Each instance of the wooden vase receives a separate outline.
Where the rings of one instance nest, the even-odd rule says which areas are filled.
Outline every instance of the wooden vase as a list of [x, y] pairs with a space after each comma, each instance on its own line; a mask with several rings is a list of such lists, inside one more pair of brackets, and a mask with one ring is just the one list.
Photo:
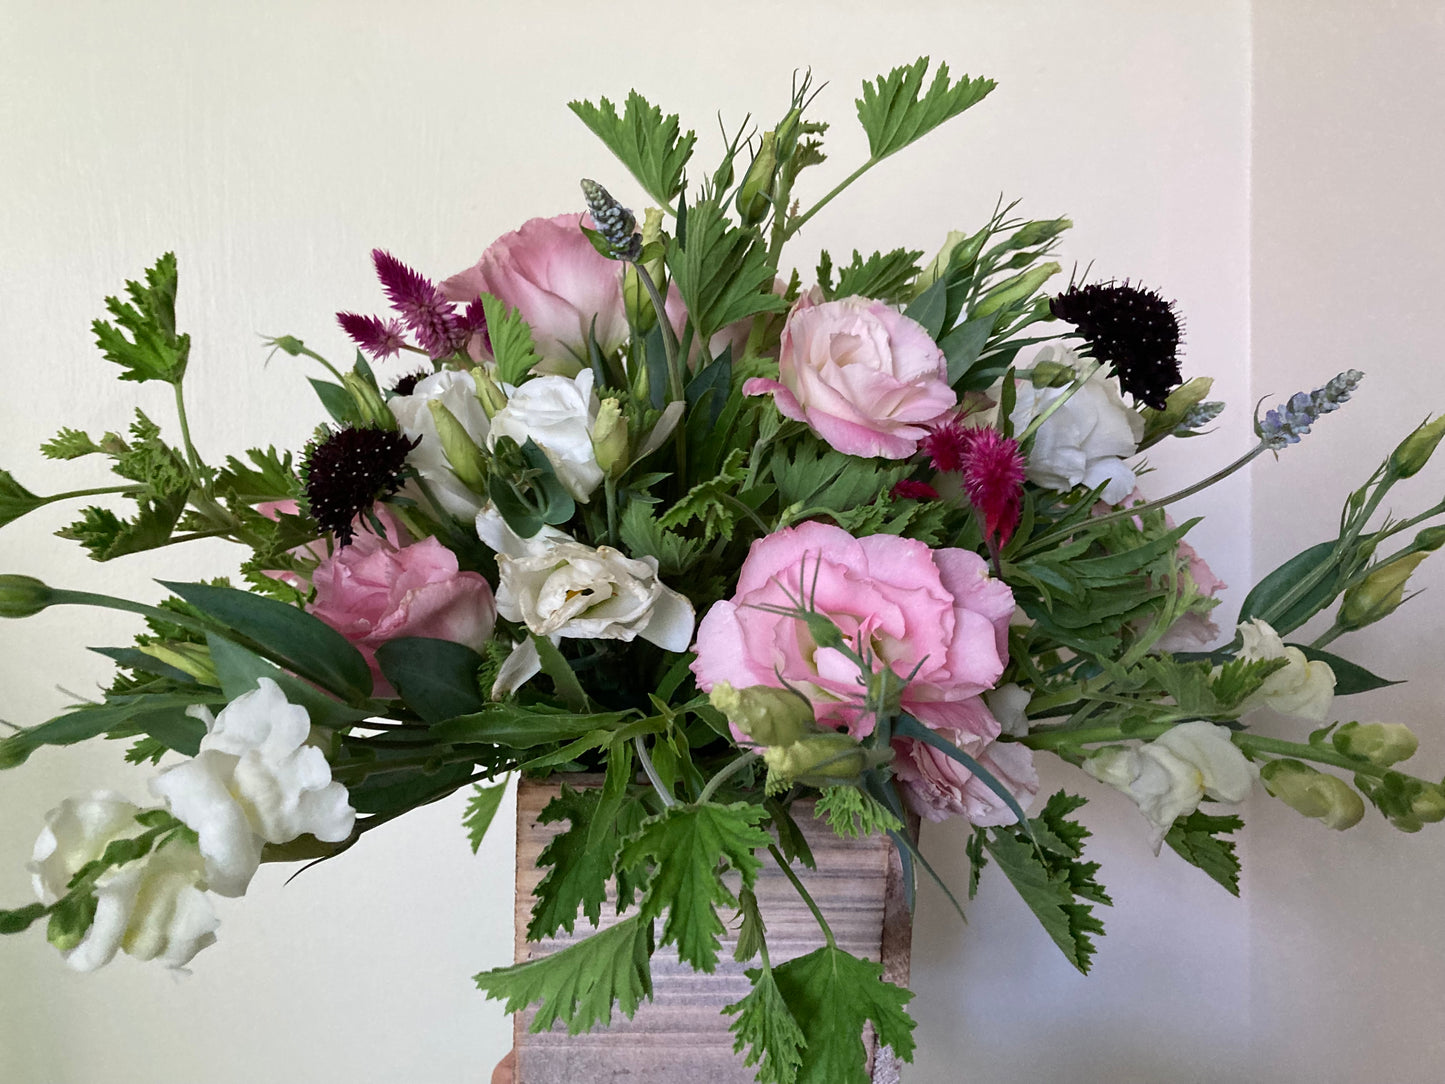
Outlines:
[[[515, 1015], [515, 1084], [751, 1084], [756, 1075], [735, 1051], [723, 1007], [742, 999], [751, 989], [744, 965], [731, 958], [737, 930], [732, 923], [716, 972], [705, 975], [678, 961], [674, 948], [659, 949], [652, 958], [653, 996], [630, 1021], [615, 1012], [611, 1028], [570, 1037], [561, 1023], [548, 1032], [530, 1034], [531, 1010]], [[845, 841], [812, 815], [811, 803], [795, 803], [791, 809], [816, 859], [817, 869], [797, 871], [826, 917], [840, 947], [860, 957], [882, 962], [886, 980], [905, 986], [909, 978], [912, 920], [905, 901], [901, 869], [894, 847], [885, 836]], [[560, 783], [523, 780], [518, 790], [515, 961], [520, 963], [550, 954], [596, 931], [580, 918], [575, 933], [530, 944], [524, 937], [542, 871], [536, 866], [539, 853], [565, 824], [538, 825], [537, 816], [560, 791]], [[770, 957], [775, 964], [808, 953], [824, 944], [816, 920], [776, 864], [765, 860], [754, 890], [766, 925]], [[899, 1080], [899, 1063], [888, 1047], [877, 1050], [870, 1031], [864, 1037], [873, 1084], [893, 1084]], [[618, 920], [610, 907], [603, 907], [602, 927]]]

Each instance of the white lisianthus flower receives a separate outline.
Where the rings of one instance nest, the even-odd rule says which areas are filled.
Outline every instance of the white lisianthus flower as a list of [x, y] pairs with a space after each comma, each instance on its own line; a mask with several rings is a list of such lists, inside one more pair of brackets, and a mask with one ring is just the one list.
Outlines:
[[594, 548], [571, 541], [556, 543], [543, 555], [512, 558], [499, 553], [498, 612], [508, 620], [521, 622], [536, 635], [631, 641], [638, 636], [670, 651], [684, 651], [691, 641], [695, 616], [691, 603], [682, 595], [659, 582], [656, 558], [633, 559], [609, 547]]
[[1153, 827], [1150, 840], [1156, 855], [1174, 821], [1195, 811], [1205, 797], [1218, 802], [1239, 803], [1247, 797], [1257, 773], [1252, 765], [1232, 741], [1229, 729], [1202, 720], [1179, 724], [1153, 741], [1139, 747], [1111, 746], [1098, 750], [1082, 764], [1088, 774], [1130, 796]]
[[[76, 945], [62, 950], [68, 965], [78, 971], [92, 971], [108, 963], [120, 949], [141, 960], [157, 959], [171, 968], [182, 968], [202, 949], [213, 943], [219, 922], [205, 893], [204, 860], [192, 842], [174, 837], [144, 857], [106, 871], [94, 882], [96, 909], [89, 929]], [[108, 843], [143, 831], [135, 818], [140, 808], [114, 794], [98, 791], [85, 799], [68, 799], [49, 813], [28, 865], [38, 899], [49, 905], [66, 894], [68, 882], [82, 866], [100, 857]]]
[[[1091, 489], [1107, 482], [1100, 499], [1109, 504], [1120, 504], [1135, 488], [1136, 474], [1123, 460], [1134, 455], [1144, 432], [1144, 419], [1124, 403], [1116, 382], [1099, 369], [1038, 428], [1026, 466], [1026, 478], [1045, 489], [1066, 492], [1080, 485]], [[1017, 383], [1016, 400], [1010, 418], [1015, 434], [1023, 431], [1029, 423], [1063, 395], [1067, 388], [1035, 388], [1032, 382], [1024, 378]], [[1060, 364], [1077, 371], [1082, 361], [1077, 354], [1056, 344], [1048, 344], [1038, 352], [1033, 362]]]
[[455, 416], [478, 447], [485, 447], [490, 423], [476, 395], [475, 381], [468, 372], [444, 370], [419, 380], [409, 394], [392, 396], [387, 403], [407, 438], [420, 441], [407, 457], [445, 512], [464, 520], [471, 518], [481, 507], [485, 498], [475, 493], [458, 479], [447, 458], [428, 403], [437, 399]]
[[492, 417], [487, 447], [493, 448], [498, 437], [509, 437], [520, 445], [531, 439], [545, 454], [563, 485], [575, 499], [585, 503], [604, 478], [597, 462], [591, 437], [600, 404], [593, 390], [594, 375], [590, 369], [585, 369], [574, 377], [547, 375], [535, 377], [515, 388], [507, 387], [508, 403]]
[[1239, 624], [1242, 647], [1238, 657], [1252, 661], [1286, 658], [1289, 664], [1270, 675], [1250, 698], [1249, 705], [1267, 707], [1281, 713], [1320, 723], [1326, 722], [1331, 710], [1336, 679], [1332, 669], [1325, 662], [1308, 660], [1300, 648], [1285, 645], [1279, 635], [1264, 620], [1252, 619]]
[[275, 681], [261, 677], [257, 688], [234, 699], [216, 717], [203, 707], [193, 707], [189, 713], [205, 722], [208, 730], [195, 757], [163, 772], [151, 784], [152, 791], [165, 801], [173, 814], [197, 833], [210, 888], [225, 897], [242, 895], [259, 864], [264, 843], [282, 844], [308, 833], [325, 842], [341, 842], [350, 836], [356, 818], [344, 786], [331, 780], [330, 766], [321, 750], [307, 744], [311, 726], [305, 708], [289, 703]]

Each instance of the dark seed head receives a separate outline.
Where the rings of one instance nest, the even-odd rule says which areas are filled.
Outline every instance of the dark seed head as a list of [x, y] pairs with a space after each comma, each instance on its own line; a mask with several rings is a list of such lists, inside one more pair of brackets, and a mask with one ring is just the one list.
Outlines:
[[357, 516], [369, 511], [377, 500], [397, 490], [403, 482], [407, 455], [417, 442], [396, 431], [350, 426], [332, 432], [308, 447], [301, 469], [309, 512], [321, 527], [334, 535], [341, 547], [350, 543], [353, 533], [353, 522]]
[[1113, 364], [1122, 390], [1154, 409], [1164, 409], [1169, 392], [1181, 383], [1182, 377], [1177, 356], [1180, 339], [1180, 325], [1172, 303], [1154, 291], [1127, 283], [1110, 283], [1073, 286], [1050, 301], [1052, 315], [1076, 326], [1080, 336], [1090, 343], [1094, 357]]

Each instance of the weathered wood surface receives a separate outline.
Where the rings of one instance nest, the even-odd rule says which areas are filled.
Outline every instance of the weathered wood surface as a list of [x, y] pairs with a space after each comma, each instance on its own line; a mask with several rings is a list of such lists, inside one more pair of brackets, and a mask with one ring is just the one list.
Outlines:
[[[747, 995], [750, 988], [743, 965], [732, 959], [736, 922], [727, 935], [717, 972], [706, 976], [679, 962], [673, 948], [661, 949], [652, 957], [653, 996], [630, 1021], [615, 1013], [612, 1028], [570, 1037], [560, 1025], [542, 1034], [528, 1034], [533, 1012], [518, 1013], [514, 1022], [518, 1084], [751, 1084], [756, 1070], [745, 1068], [721, 1009]], [[817, 871], [800, 871], [805, 883], [826, 917], [840, 946], [855, 955], [884, 963], [885, 978], [907, 985], [912, 921], [905, 903], [896, 853], [887, 839], [840, 841], [826, 824], [812, 819], [808, 808], [795, 804], [794, 813], [817, 861]], [[536, 866], [537, 855], [566, 824], [538, 825], [537, 816], [559, 790], [559, 784], [524, 782], [518, 792], [515, 960], [519, 963], [552, 953], [595, 931], [581, 918], [576, 933], [532, 945], [524, 938], [541, 872]], [[755, 890], [766, 926], [770, 957], [775, 964], [814, 950], [823, 943], [817, 923], [775, 863], [765, 861]], [[887, 1048], [873, 1058], [871, 1034], [867, 1038], [874, 1084], [895, 1084], [899, 1079], [898, 1063]], [[602, 927], [618, 919], [604, 907]]]

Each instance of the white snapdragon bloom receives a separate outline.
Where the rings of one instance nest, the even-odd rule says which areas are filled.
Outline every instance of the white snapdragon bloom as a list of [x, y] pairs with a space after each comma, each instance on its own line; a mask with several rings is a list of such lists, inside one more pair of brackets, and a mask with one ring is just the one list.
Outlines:
[[[141, 960], [157, 959], [171, 968], [183, 968], [201, 949], [213, 943], [219, 922], [205, 893], [204, 861], [193, 843], [173, 837], [145, 857], [105, 871], [94, 884], [96, 907], [91, 925], [78, 943], [64, 951], [67, 964], [77, 971], [91, 971], [107, 964], [120, 949]], [[136, 835], [143, 829], [134, 819], [140, 808], [109, 792], [97, 792], [85, 799], [68, 799], [49, 813], [28, 865], [38, 899], [50, 905], [66, 894], [68, 882], [82, 866], [98, 858], [111, 841]]]
[[1271, 626], [1259, 619], [1252, 619], [1239, 624], [1242, 647], [1237, 657], [1251, 661], [1286, 658], [1289, 664], [1269, 676], [1249, 700], [1250, 706], [1264, 706], [1284, 714], [1322, 723], [1328, 718], [1332, 705], [1336, 679], [1332, 669], [1325, 662], [1309, 660], [1299, 648], [1285, 645]]
[[493, 448], [497, 439], [506, 436], [522, 445], [530, 438], [545, 454], [563, 485], [575, 499], [585, 503], [604, 477], [597, 463], [591, 436], [600, 405], [593, 389], [594, 376], [590, 369], [585, 369], [573, 377], [551, 375], [537, 376], [515, 388], [507, 387], [508, 404], [492, 416], [487, 448]]
[[446, 457], [428, 402], [437, 399], [455, 416], [478, 447], [485, 447], [489, 430], [488, 419], [476, 395], [475, 381], [468, 372], [445, 370], [419, 380], [410, 394], [390, 397], [388, 404], [402, 431], [408, 438], [421, 441], [408, 455], [408, 463], [415, 468], [445, 512], [464, 520], [470, 518], [481, 508], [485, 498], [475, 493], [458, 479]]
[[165, 771], [151, 783], [152, 791], [166, 802], [174, 815], [197, 833], [211, 890], [226, 896], [242, 896], [260, 861], [263, 844], [288, 842], [308, 833], [325, 842], [341, 842], [350, 836], [356, 818], [345, 787], [331, 779], [330, 766], [321, 750], [307, 744], [311, 726], [305, 708], [289, 703], [275, 681], [261, 677], [257, 688], [234, 699], [216, 717], [203, 707], [193, 707], [189, 713], [207, 723], [207, 732], [195, 757]]
[[682, 595], [659, 582], [656, 558], [633, 559], [610, 547], [593, 548], [571, 541], [556, 543], [543, 555], [511, 558], [499, 553], [498, 613], [509, 620], [522, 622], [536, 635], [631, 641], [638, 636], [670, 651], [684, 651], [691, 641], [695, 616], [691, 603]]
[[[1120, 504], [1135, 487], [1136, 474], [1123, 460], [1134, 455], [1145, 430], [1143, 418], [1124, 403], [1116, 382], [1099, 369], [1038, 428], [1025, 468], [1028, 479], [1043, 488], [1064, 492], [1081, 485], [1090, 489], [1107, 482], [1100, 498], [1108, 504]], [[1063, 395], [1067, 388], [1037, 388], [1026, 378], [1017, 382], [1015, 406], [1010, 418], [1015, 433], [1022, 432], [1029, 423]], [[1034, 361], [1065, 365], [1077, 371], [1082, 361], [1077, 354], [1056, 344], [1047, 344], [1038, 354]]]
[[1153, 827], [1151, 842], [1156, 855], [1174, 820], [1194, 812], [1205, 797], [1219, 802], [1238, 803], [1247, 797], [1257, 773], [1254, 768], [1232, 741], [1229, 729], [1202, 720], [1179, 724], [1153, 741], [1139, 747], [1113, 746], [1100, 749], [1082, 763], [1085, 772], [1130, 796]]

